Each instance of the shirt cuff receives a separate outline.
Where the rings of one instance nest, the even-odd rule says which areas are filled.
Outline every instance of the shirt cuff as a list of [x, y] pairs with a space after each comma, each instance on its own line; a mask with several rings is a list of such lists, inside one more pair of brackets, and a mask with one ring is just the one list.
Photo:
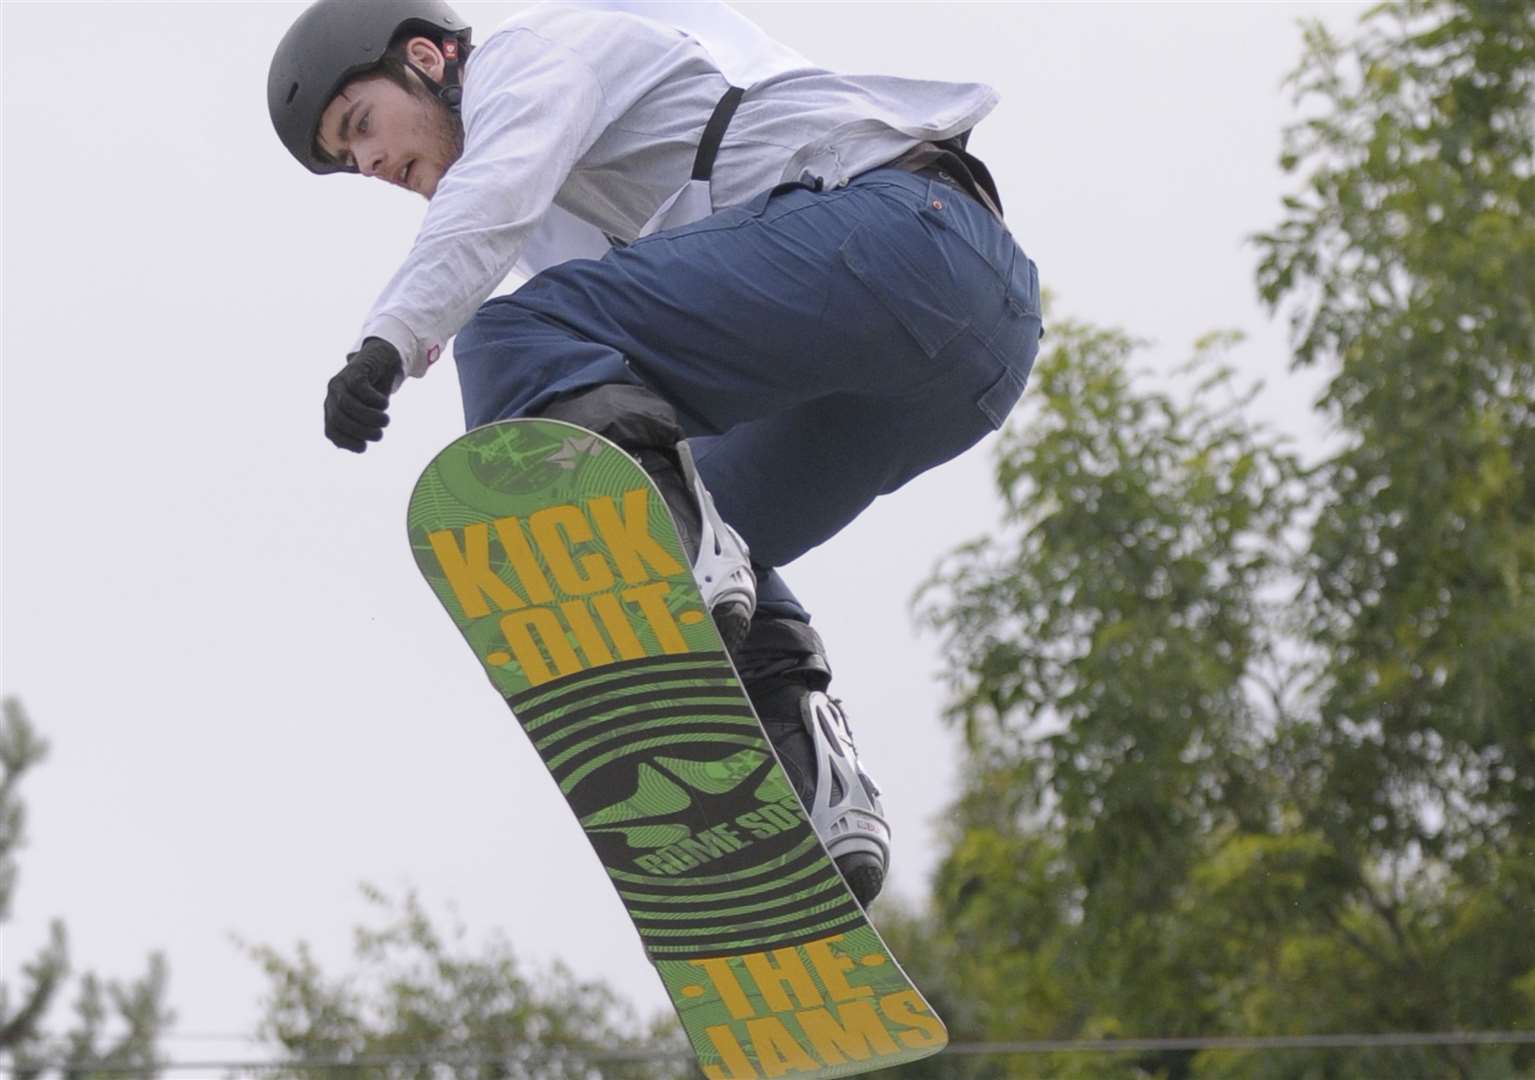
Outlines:
[[359, 348], [362, 340], [368, 337], [378, 337], [392, 344], [399, 353], [403, 362], [404, 374], [418, 378], [424, 375], [431, 365], [441, 354], [441, 343], [424, 341], [417, 337], [404, 322], [390, 315], [381, 314], [373, 317], [364, 326], [353, 349]]

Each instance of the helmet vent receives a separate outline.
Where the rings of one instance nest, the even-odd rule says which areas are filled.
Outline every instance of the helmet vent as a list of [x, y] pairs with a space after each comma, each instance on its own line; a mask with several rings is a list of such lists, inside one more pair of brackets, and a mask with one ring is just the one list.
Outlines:
[[285, 100], [285, 104], [291, 104], [299, 88], [299, 84], [296, 80], [291, 86]]

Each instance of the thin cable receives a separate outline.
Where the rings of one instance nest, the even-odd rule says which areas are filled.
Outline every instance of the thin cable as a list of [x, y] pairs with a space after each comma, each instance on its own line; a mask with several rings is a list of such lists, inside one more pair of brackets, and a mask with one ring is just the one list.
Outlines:
[[[1137, 1053], [1174, 1050], [1286, 1050], [1396, 1048], [1466, 1045], [1535, 1045], [1535, 1031], [1465, 1032], [1309, 1035], [1291, 1036], [1218, 1036], [952, 1043], [945, 1054], [969, 1056], [1012, 1056], [1066, 1053]], [[479, 1053], [411, 1055], [385, 1055], [349, 1059], [188, 1061], [160, 1063], [148, 1069], [143, 1065], [88, 1065], [84, 1071], [102, 1074], [123, 1074], [153, 1072], [186, 1072], [357, 1069], [430, 1065], [469, 1066], [490, 1065], [505, 1061], [510, 1055]], [[562, 1048], [550, 1054], [592, 1063], [692, 1061], [691, 1053], [643, 1050], [588, 1053]], [[69, 1064], [65, 1062], [43, 1063], [44, 1069], [65, 1069]], [[16, 1065], [0, 1066], [0, 1075], [15, 1075]]]
[[1239, 1050], [1273, 1049], [1288, 1050], [1331, 1048], [1413, 1047], [1422, 1046], [1535, 1044], [1535, 1031], [1469, 1032], [1303, 1035], [1293, 1036], [1222, 1036], [1010, 1041], [990, 1043], [956, 1043], [947, 1048], [946, 1053], [1002, 1056], [1070, 1052], [1116, 1052], [1123, 1053], [1174, 1050], [1234, 1049]]

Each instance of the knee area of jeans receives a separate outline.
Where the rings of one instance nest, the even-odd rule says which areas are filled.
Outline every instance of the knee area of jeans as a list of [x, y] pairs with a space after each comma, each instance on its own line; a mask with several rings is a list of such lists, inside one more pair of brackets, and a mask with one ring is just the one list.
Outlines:
[[461, 363], [482, 344], [477, 323], [478, 317], [474, 317], [463, 327], [459, 331], [453, 340], [453, 351], [455, 360]]
[[454, 340], [455, 357], [461, 358], [489, 344], [493, 340], [490, 328], [492, 319], [487, 312], [488, 305], [483, 305], [459, 331]]
[[525, 338], [544, 341], [563, 332], [552, 327], [546, 316], [533, 307], [525, 304], [516, 293], [493, 298], [482, 305], [458, 333], [455, 339], [455, 354], [459, 356], [485, 349], [516, 350]]

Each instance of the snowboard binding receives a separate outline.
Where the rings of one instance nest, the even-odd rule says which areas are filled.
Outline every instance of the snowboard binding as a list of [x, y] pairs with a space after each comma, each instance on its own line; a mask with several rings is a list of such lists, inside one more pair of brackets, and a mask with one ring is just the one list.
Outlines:
[[[686, 523], [679, 523], [685, 549], [693, 559], [693, 574], [728, 652], [734, 655], [748, 635], [756, 604], [756, 578], [751, 566], [749, 549], [741, 537], [720, 515], [695, 466], [690, 448], [686, 442], [679, 442], [675, 448], [684, 481], [692, 497], [697, 515], [696, 551], [686, 533]], [[668, 505], [678, 500], [668, 498]], [[674, 521], [681, 516], [674, 511]], [[663, 486], [663, 498], [668, 494]]]
[[748, 634], [756, 603], [756, 581], [746, 543], [721, 517], [697, 470], [674, 408], [643, 385], [616, 383], [587, 388], [555, 400], [541, 410], [544, 417], [571, 422], [609, 439], [633, 457], [655, 483], [671, 515], [701, 593], [728, 652], [734, 655]]
[[806, 802], [813, 826], [859, 902], [866, 907], [881, 891], [889, 859], [891, 834], [879, 800], [880, 791], [859, 760], [842, 704], [817, 690], [807, 695], [801, 703], [804, 724], [811, 735], [815, 756], [815, 788]]
[[880, 893], [889, 862], [891, 833], [879, 799], [881, 792], [858, 757], [845, 710], [838, 700], [827, 695], [832, 673], [819, 635], [807, 623], [792, 619], [759, 616], [734, 660], [764, 728], [815, 830], [860, 903], [866, 907]]

